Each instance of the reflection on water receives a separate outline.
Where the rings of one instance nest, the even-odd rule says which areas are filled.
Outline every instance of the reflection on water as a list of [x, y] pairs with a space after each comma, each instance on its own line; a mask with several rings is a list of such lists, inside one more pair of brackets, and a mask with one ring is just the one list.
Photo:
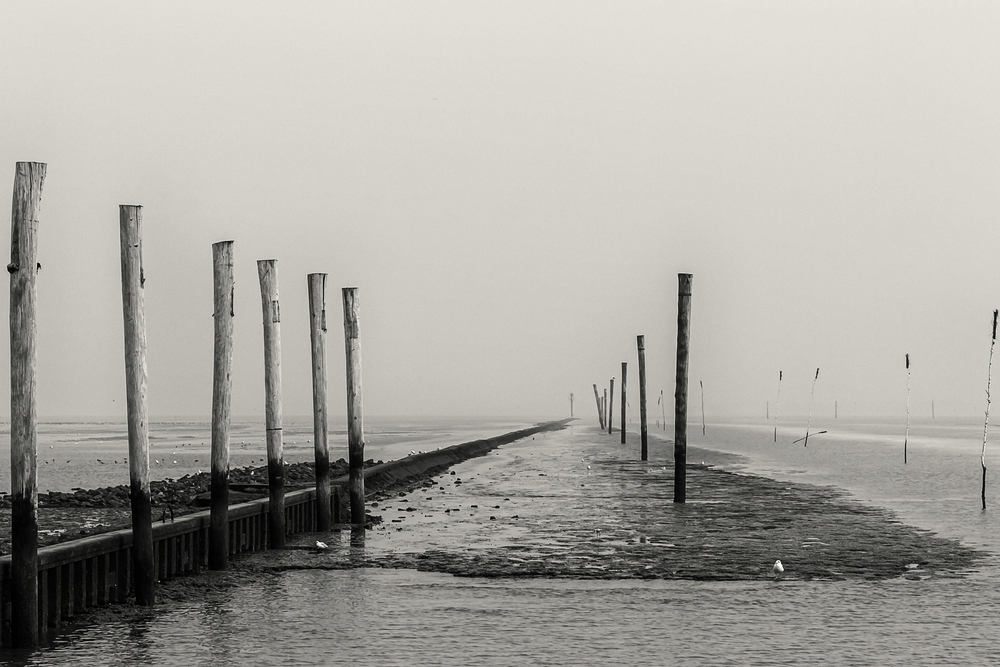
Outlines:
[[[1000, 640], [1000, 569], [992, 558], [963, 578], [821, 581], [759, 580], [720, 582], [554, 578], [463, 578], [409, 569], [326, 569], [209, 573], [138, 619], [80, 628], [25, 661], [29, 665], [318, 665], [346, 663], [389, 665], [629, 664], [634, 665], [861, 665], [990, 665]], [[433, 548], [471, 553], [500, 548], [530, 552], [535, 546], [516, 522], [498, 520], [566, 502], [581, 524], [562, 538], [569, 541], [609, 539], [616, 529], [609, 522], [602, 536], [594, 536], [594, 508], [559, 484], [601, 474], [602, 465], [636, 454], [633, 443], [621, 449], [613, 435], [601, 457], [567, 459], [577, 433], [591, 439], [593, 430], [582, 426], [542, 439], [512, 444], [487, 457], [460, 464], [444, 484], [380, 504], [388, 529], [369, 533], [364, 547], [352, 542], [347, 532], [322, 538], [334, 548], [370, 557]], [[941, 498], [966, 499], [961, 484], [964, 452], [924, 441], [904, 470], [891, 444], [865, 439], [864, 432], [813, 444], [804, 452], [789, 444], [765, 445], [757, 428], [711, 427], [701, 446], [717, 445], [755, 457], [749, 465], [771, 469], [775, 476], [833, 483], [841, 476], [857, 495], [877, 500], [901, 498], [923, 524], [947, 523], [951, 506]], [[948, 533], [997, 551], [994, 516], [955, 510]], [[305, 551], [254, 555], [247, 563], [307, 562], [309, 555]], [[654, 479], [666, 447], [658, 443], [647, 479]], [[650, 494], [648, 511], [655, 512], [664, 499]]]

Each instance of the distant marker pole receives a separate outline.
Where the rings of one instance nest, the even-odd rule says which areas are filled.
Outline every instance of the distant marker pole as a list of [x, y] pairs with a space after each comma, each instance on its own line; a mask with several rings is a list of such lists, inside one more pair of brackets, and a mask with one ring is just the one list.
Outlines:
[[705, 411], [704, 406], [704, 393], [703, 382], [699, 379], [699, 383], [701, 391], [701, 408], [703, 428], [703, 436], [707, 435], [706, 434]]
[[627, 363], [622, 361], [621, 404], [621, 419], [620, 424], [621, 444], [626, 444], [626, 431], [627, 409]]
[[778, 411], [780, 400], [781, 382], [783, 378], [783, 371], [779, 371], [779, 380], [777, 393], [775, 414], [774, 421], [774, 442], [776, 442], [777, 428], [778, 415]]
[[904, 464], [907, 464], [907, 450], [908, 434], [910, 418], [910, 362], [908, 352], [905, 355], [905, 365], [907, 372], [907, 387], [906, 410], [906, 424], [904, 436]]
[[351, 519], [355, 532], [363, 532], [366, 523], [364, 489], [364, 446], [363, 409], [361, 354], [359, 336], [359, 309], [357, 288], [349, 287], [342, 289], [344, 315], [347, 391], [348, 442], [349, 452], [349, 485], [351, 512]]
[[814, 394], [816, 383], [818, 379], [819, 372], [820, 368], [817, 368], [815, 373], [814, 380], [812, 387], [809, 408], [809, 412], [807, 421], [807, 425], [806, 434], [804, 440], [804, 447], [807, 447], [808, 443], [808, 439], [810, 434], [809, 431], [811, 424], [811, 418], [813, 403]]
[[326, 342], [327, 326], [325, 304], [325, 289], [327, 273], [312, 273], [307, 275], [307, 284], [309, 304], [311, 356], [313, 399], [315, 480], [316, 486], [317, 530], [323, 532], [331, 529], [331, 505], [330, 468], [328, 444], [328, 430]]
[[11, 538], [12, 544], [10, 580], [11, 622], [11, 641], [14, 648], [32, 648], [39, 644], [37, 584], [38, 580], [37, 463], [36, 371], [37, 367], [36, 322], [37, 232], [42, 190], [47, 167], [45, 163], [19, 162], [15, 166], [11, 226], [11, 263], [7, 266], [10, 277], [10, 298], [9, 302], [11, 403], [10, 447], [11, 465]]
[[574, 416], [574, 409], [573, 405], [574, 399], [574, 394], [571, 392], [569, 396], [570, 398], [571, 418], [575, 417]]
[[264, 339], [266, 442], [267, 448], [269, 493], [268, 522], [268, 541], [270, 549], [284, 549], [286, 542], [286, 530], [284, 504], [284, 492], [281, 361], [280, 334], [280, 317], [276, 259], [257, 261], [261, 293]]
[[983, 445], [981, 458], [982, 474], [982, 488], [981, 492], [982, 510], [986, 511], [986, 490], [987, 468], [985, 460], [985, 455], [988, 430], [988, 424], [991, 398], [990, 394], [991, 386], [992, 361], [996, 338], [998, 311], [994, 309], [992, 328], [992, 335], [989, 359], [987, 391], [986, 389], [987, 403], [985, 415]]
[[662, 430], [666, 431], [665, 408], [665, 404], [664, 393], [662, 389], [661, 389], [659, 394], [658, 403], [661, 407], [662, 426]]
[[130, 493], [132, 520], [132, 556], [136, 602], [143, 607], [154, 605], [155, 581], [149, 471], [149, 447], [147, 393], [146, 332], [144, 313], [144, 275], [142, 259], [141, 206], [121, 205], [120, 210], [120, 232], [127, 411], [129, 447]]
[[231, 372], [233, 352], [234, 284], [234, 264], [233, 241], [224, 241], [213, 244], [214, 310], [214, 347], [210, 494], [211, 500], [209, 542], [209, 570], [226, 570], [228, 559], [228, 537], [229, 471], [230, 451], [229, 432], [231, 417]]
[[639, 383], [640, 403], [640, 427], [641, 449], [641, 461], [648, 461], [647, 431], [646, 392], [645, 361], [644, 339], [644, 335], [637, 335], [637, 342]]
[[686, 502], [686, 440], [689, 350], [692, 286], [692, 274], [680, 273], [678, 279], [677, 343], [676, 350], [674, 444], [674, 503], [682, 503]]
[[610, 423], [610, 416], [608, 413], [608, 395], [606, 387], [603, 391], [602, 416], [604, 427], [608, 427]]
[[615, 380], [613, 376], [610, 380], [610, 391], [609, 395], [608, 418], [608, 433], [611, 434], [613, 433], [613, 409], [614, 387]]

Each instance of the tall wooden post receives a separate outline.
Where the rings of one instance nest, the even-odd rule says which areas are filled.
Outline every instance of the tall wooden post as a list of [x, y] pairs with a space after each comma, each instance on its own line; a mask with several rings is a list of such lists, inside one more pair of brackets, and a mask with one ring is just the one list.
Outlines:
[[574, 395], [571, 391], [570, 396], [571, 417], [572, 419], [574, 416], [574, 410], [573, 405], [574, 399]]
[[120, 210], [120, 232], [126, 385], [129, 449], [130, 492], [133, 536], [132, 554], [136, 600], [139, 605], [151, 606], [154, 602], [155, 580], [151, 518], [147, 392], [146, 341], [144, 310], [144, 275], [142, 261], [141, 228], [141, 206], [121, 205]]
[[605, 427], [606, 426], [610, 429], [610, 421], [611, 423], [610, 415], [608, 411], [608, 390], [605, 388], [603, 391], [603, 397], [602, 412], [604, 416]]
[[366, 522], [364, 492], [364, 443], [361, 359], [359, 337], [359, 314], [357, 288], [342, 288], [344, 316], [347, 392], [348, 440], [349, 452], [349, 487], [351, 510], [351, 520], [355, 527], [363, 527]]
[[613, 408], [614, 386], [615, 381], [613, 376], [610, 381], [609, 405], [608, 414], [608, 433], [611, 434], [613, 433]]
[[600, 428], [603, 432], [604, 426], [604, 421], [602, 404], [601, 397], [597, 388], [596, 384], [593, 384], [593, 388], [596, 402]]
[[692, 275], [681, 273], [678, 277], [678, 303], [675, 389], [674, 452], [674, 503], [684, 503], [686, 499], [686, 450], [688, 373]]
[[12, 550], [11, 573], [11, 642], [16, 649], [38, 646], [37, 550], [38, 546], [37, 498], [36, 324], [37, 231], [42, 189], [47, 167], [45, 163], [17, 162], [13, 187], [11, 230], [11, 261], [7, 268], [10, 275], [10, 332], [11, 422], [11, 532]]
[[317, 514], [317, 531], [327, 531], [331, 528], [330, 477], [330, 469], [328, 445], [326, 337], [327, 330], [325, 304], [325, 289], [327, 273], [312, 273], [307, 276], [308, 286], [312, 371], [314, 438]]
[[233, 352], [234, 284], [234, 264], [233, 241], [223, 241], [213, 244], [214, 306], [214, 346], [211, 463], [211, 501], [208, 568], [215, 570], [226, 570], [229, 550], [228, 545], [229, 468], [230, 452], [229, 431], [231, 419], [231, 372]]
[[646, 391], [645, 378], [645, 360], [644, 339], [644, 335], [637, 335], [638, 362], [639, 383], [640, 401], [640, 424], [641, 446], [641, 461], [648, 461], [647, 435]]
[[274, 259], [257, 261], [261, 293], [264, 337], [266, 439], [267, 450], [269, 491], [268, 528], [269, 549], [283, 549], [286, 541], [285, 528], [281, 386], [280, 349], [280, 316], [276, 263]]
[[626, 430], [627, 408], [627, 362], [622, 362], [621, 402], [621, 419], [620, 424], [621, 444], [626, 444]]

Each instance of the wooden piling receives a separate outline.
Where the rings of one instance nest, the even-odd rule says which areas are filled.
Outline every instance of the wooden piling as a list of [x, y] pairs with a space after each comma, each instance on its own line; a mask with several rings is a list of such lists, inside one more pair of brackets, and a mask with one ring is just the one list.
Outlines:
[[571, 418], [574, 418], [574, 409], [573, 405], [574, 399], [574, 394], [571, 392], [569, 396], [570, 398]]
[[10, 295], [9, 300], [11, 404], [10, 444], [11, 464], [11, 530], [12, 552], [10, 593], [11, 607], [11, 643], [16, 648], [30, 648], [38, 645], [37, 551], [38, 547], [37, 499], [36, 325], [37, 231], [42, 189], [47, 167], [45, 163], [17, 162], [13, 187], [11, 229]]
[[627, 363], [622, 361], [621, 403], [621, 418], [620, 422], [621, 444], [626, 444], [626, 430], [627, 408]]
[[686, 499], [686, 453], [688, 374], [692, 278], [691, 274], [679, 273], [678, 279], [677, 345], [676, 350], [674, 443], [674, 503], [684, 503]]
[[312, 358], [312, 371], [314, 438], [317, 509], [317, 531], [329, 531], [331, 526], [330, 481], [330, 469], [328, 445], [326, 335], [327, 330], [325, 306], [325, 288], [327, 273], [312, 273], [307, 276], [310, 320], [310, 334]]
[[229, 548], [228, 542], [229, 470], [230, 452], [229, 431], [231, 419], [231, 374], [233, 351], [234, 285], [234, 264], [233, 241], [223, 241], [213, 244], [214, 306], [214, 346], [211, 461], [211, 500], [208, 567], [213, 570], [223, 570], [227, 567]]
[[604, 420], [602, 404], [601, 397], [595, 382], [593, 387], [597, 408], [600, 429], [603, 431], [604, 427]]
[[120, 205], [120, 228], [125, 364], [129, 451], [130, 493], [132, 517], [133, 544], [131, 549], [136, 600], [139, 605], [150, 606], [154, 604], [156, 575], [154, 568], [149, 471], [149, 450], [147, 390], [146, 341], [144, 310], [144, 274], [142, 260], [141, 205]]
[[703, 436], [707, 435], [706, 434], [705, 411], [704, 406], [704, 392], [703, 383], [700, 379], [699, 382], [701, 393], [701, 412], [703, 428]]
[[648, 461], [647, 432], [646, 394], [645, 377], [645, 360], [644, 339], [644, 335], [638, 335], [637, 340], [640, 407], [640, 427], [641, 449], [641, 461]]
[[610, 380], [610, 386], [609, 401], [607, 417], [608, 421], [608, 433], [611, 434], [613, 433], [613, 408], [614, 386], [614, 380], [613, 376]]
[[363, 528], [366, 522], [364, 499], [364, 448], [362, 374], [359, 334], [359, 309], [357, 288], [346, 287], [342, 289], [344, 317], [346, 366], [349, 463], [349, 487], [351, 511], [351, 522], [357, 528]]
[[276, 268], [276, 259], [257, 261], [262, 303], [264, 342], [266, 442], [267, 446], [269, 492], [268, 525], [268, 543], [270, 549], [280, 549], [285, 547], [285, 531], [282, 419], [282, 411], [280, 354], [280, 314]]
[[987, 468], [985, 459], [991, 398], [992, 361], [995, 347], [998, 318], [999, 311], [995, 309], [993, 315], [992, 334], [989, 358], [988, 375], [988, 380], [986, 392], [986, 409], [985, 413], [983, 445], [981, 458], [982, 474], [981, 499], [983, 512], [986, 510], [986, 494]]

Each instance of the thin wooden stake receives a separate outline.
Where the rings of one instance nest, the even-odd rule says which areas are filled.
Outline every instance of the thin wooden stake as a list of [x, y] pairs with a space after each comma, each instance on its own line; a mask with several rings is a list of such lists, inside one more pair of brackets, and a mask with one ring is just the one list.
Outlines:
[[17, 162], [13, 187], [11, 229], [11, 261], [7, 268], [10, 275], [10, 333], [11, 423], [10, 427], [11, 483], [11, 569], [10, 573], [11, 627], [11, 643], [16, 648], [31, 648], [38, 645], [37, 549], [38, 539], [36, 376], [37, 361], [36, 328], [37, 231], [42, 191], [47, 167], [45, 163]]
[[571, 417], [572, 419], [574, 416], [574, 409], [573, 405], [574, 399], [574, 394], [571, 392], [569, 395], [570, 399]]
[[779, 378], [778, 389], [777, 393], [775, 414], [774, 421], [775, 424], [774, 429], [774, 442], [776, 442], [777, 429], [778, 415], [778, 411], [780, 400], [781, 382], [783, 378], [783, 372], [779, 369]]
[[688, 375], [692, 284], [693, 275], [682, 273], [678, 275], [678, 301], [675, 389], [674, 454], [674, 503], [684, 503], [686, 499], [686, 454]]
[[593, 387], [597, 408], [600, 428], [602, 432], [604, 428], [604, 420], [602, 404], [601, 397], [598, 389], [595, 382]]
[[359, 314], [357, 288], [350, 287], [342, 289], [344, 316], [347, 387], [347, 402], [349, 465], [349, 485], [351, 509], [351, 519], [356, 529], [363, 529], [366, 522], [364, 491], [364, 444], [361, 355], [359, 337]]
[[620, 422], [621, 444], [626, 444], [626, 434], [627, 404], [627, 362], [622, 362], [621, 402], [621, 420]]
[[228, 540], [229, 471], [230, 451], [229, 431], [231, 419], [231, 372], [233, 352], [234, 284], [234, 264], [233, 241], [223, 241], [213, 244], [214, 302], [214, 347], [211, 460], [211, 503], [209, 541], [209, 568], [213, 570], [225, 570], [227, 565], [229, 549]]
[[804, 447], [807, 447], [808, 443], [808, 439], [810, 434], [809, 431], [811, 423], [811, 417], [813, 404], [813, 400], [816, 382], [818, 379], [819, 372], [819, 368], [817, 368], [815, 373], [814, 380], [812, 387], [809, 408], [806, 433], [804, 440]]
[[905, 355], [905, 365], [907, 372], [907, 387], [906, 410], [906, 424], [904, 436], [904, 464], [907, 464], [907, 450], [908, 434], [910, 418], [910, 362], [908, 352]]
[[283, 549], [286, 543], [286, 527], [284, 505], [284, 472], [283, 457], [280, 316], [276, 259], [257, 261], [262, 303], [265, 377], [265, 417], [269, 491], [268, 522], [268, 545], [270, 549]]
[[701, 391], [701, 408], [703, 428], [703, 436], [706, 435], [705, 408], [704, 410], [704, 391], [703, 382], [699, 379], [699, 383]]
[[603, 423], [606, 427], [610, 422], [610, 416], [608, 412], [608, 398], [607, 389], [604, 389], [603, 392], [602, 415]]
[[608, 433], [611, 434], [613, 433], [613, 409], [614, 387], [615, 380], [613, 376], [610, 381], [610, 392], [608, 412]]
[[641, 461], [648, 461], [647, 432], [646, 391], [644, 336], [638, 334], [637, 339], [640, 404], [640, 426], [641, 448]]
[[147, 391], [146, 336], [144, 312], [144, 274], [142, 261], [141, 206], [121, 205], [120, 210], [120, 227], [125, 363], [129, 449], [130, 490], [133, 540], [132, 555], [136, 600], [139, 605], [150, 606], [154, 604], [155, 580], [152, 533], [149, 473], [149, 449]]
[[662, 430], [666, 431], [665, 406], [664, 392], [661, 388], [660, 393], [658, 400], [658, 403], [661, 407], [662, 426]]
[[998, 310], [994, 310], [993, 317], [992, 334], [989, 361], [988, 374], [988, 382], [986, 391], [987, 401], [985, 416], [983, 445], [981, 458], [982, 474], [982, 487], [981, 491], [982, 509], [986, 511], [986, 489], [987, 469], [985, 458], [991, 397], [990, 393], [991, 387], [992, 363], [993, 354], [996, 340], [996, 335], [998, 315]]
[[317, 530], [323, 532], [330, 530], [331, 526], [330, 477], [330, 468], [328, 444], [326, 340], [327, 327], [325, 305], [325, 289], [327, 273], [312, 273], [307, 276], [309, 307], [313, 400], [314, 442], [317, 515]]

